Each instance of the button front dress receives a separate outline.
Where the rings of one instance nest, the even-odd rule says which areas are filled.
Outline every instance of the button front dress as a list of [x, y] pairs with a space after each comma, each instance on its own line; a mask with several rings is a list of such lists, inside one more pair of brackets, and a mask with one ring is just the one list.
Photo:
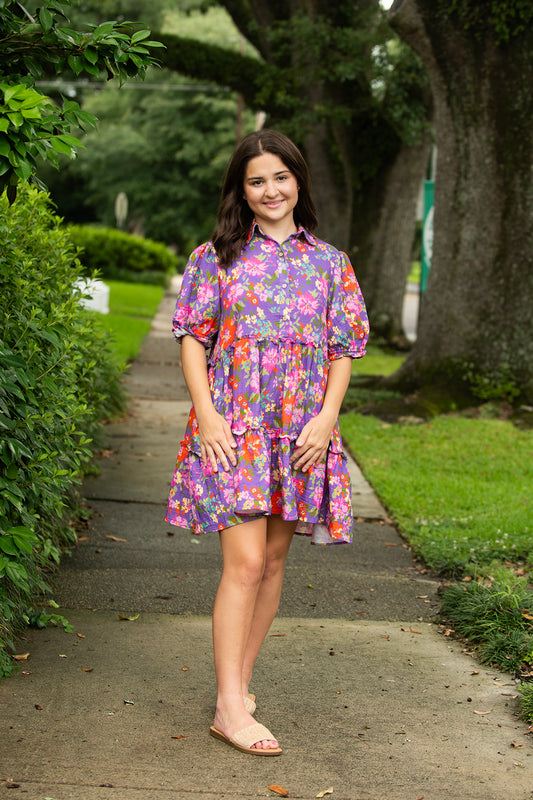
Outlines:
[[235, 441], [237, 464], [227, 472], [201, 463], [198, 423], [192, 408], [171, 485], [166, 522], [200, 533], [218, 531], [251, 519], [279, 513], [284, 520], [298, 520], [297, 532], [313, 536], [313, 541], [326, 544], [351, 541], [353, 522], [349, 473], [337, 422], [334, 428], [325, 461], [303, 472], [289, 462], [302, 427], [321, 410], [331, 361], [346, 356], [363, 357], [369, 328], [364, 302], [348, 257], [301, 228], [281, 244], [264, 234], [255, 222], [240, 256], [227, 268], [220, 267], [212, 243], [203, 244], [192, 253], [186, 268], [173, 320], [174, 336], [193, 335], [208, 350], [208, 378], [214, 406], [230, 425]]

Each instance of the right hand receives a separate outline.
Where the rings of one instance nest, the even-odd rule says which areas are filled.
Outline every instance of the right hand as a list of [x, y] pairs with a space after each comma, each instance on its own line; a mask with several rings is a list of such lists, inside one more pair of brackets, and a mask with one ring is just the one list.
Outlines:
[[235, 451], [237, 444], [234, 438], [230, 427], [224, 417], [213, 408], [198, 419], [198, 423], [202, 463], [205, 467], [209, 462], [214, 472], [218, 472], [218, 461], [222, 464], [224, 471], [230, 471], [230, 465], [235, 466], [237, 462]]

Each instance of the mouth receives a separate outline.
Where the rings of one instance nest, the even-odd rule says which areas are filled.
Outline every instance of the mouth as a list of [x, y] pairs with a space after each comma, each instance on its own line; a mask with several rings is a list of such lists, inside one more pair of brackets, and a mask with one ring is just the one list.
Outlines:
[[279, 199], [281, 200], [265, 202], [265, 206], [268, 208], [273, 209], [277, 208], [282, 204], [283, 200]]

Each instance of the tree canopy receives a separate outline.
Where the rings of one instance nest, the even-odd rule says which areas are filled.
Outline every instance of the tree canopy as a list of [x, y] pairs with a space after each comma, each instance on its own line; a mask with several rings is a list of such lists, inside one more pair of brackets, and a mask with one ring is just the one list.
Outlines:
[[35, 88], [35, 81], [50, 74], [57, 75], [69, 72], [78, 75], [117, 77], [122, 81], [137, 75], [143, 76], [146, 70], [155, 60], [150, 53], [150, 48], [162, 46], [159, 42], [150, 41], [150, 31], [135, 23], [109, 21], [90, 25], [83, 31], [70, 28], [67, 12], [72, 0], [51, 0], [33, 9], [13, 0], [0, 0], [0, 91], [2, 95], [0, 106], [0, 192], [7, 188], [9, 199], [15, 199], [17, 181], [27, 181], [34, 172], [37, 159], [43, 157], [58, 165], [58, 153], [72, 154], [80, 145], [80, 141], [70, 134], [72, 127], [94, 125], [94, 118], [81, 110], [75, 101], [56, 104]]

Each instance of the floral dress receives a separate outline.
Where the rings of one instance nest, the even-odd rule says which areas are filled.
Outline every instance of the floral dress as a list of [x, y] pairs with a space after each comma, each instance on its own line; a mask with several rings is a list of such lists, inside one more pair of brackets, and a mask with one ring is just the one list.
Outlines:
[[317, 543], [351, 542], [353, 522], [349, 473], [337, 422], [325, 460], [303, 472], [289, 463], [302, 427], [322, 409], [330, 361], [346, 356], [363, 357], [369, 328], [364, 302], [348, 257], [301, 228], [281, 244], [268, 237], [255, 222], [241, 254], [228, 268], [220, 268], [212, 243], [203, 244], [193, 252], [187, 265], [173, 320], [174, 336], [192, 335], [208, 349], [208, 376], [214, 407], [228, 422], [237, 445], [235, 451], [237, 462], [228, 472], [201, 463], [198, 423], [192, 408], [171, 485], [166, 522], [200, 533], [222, 529], [259, 517], [278, 513], [284, 520], [298, 520], [297, 532], [312, 535]]

